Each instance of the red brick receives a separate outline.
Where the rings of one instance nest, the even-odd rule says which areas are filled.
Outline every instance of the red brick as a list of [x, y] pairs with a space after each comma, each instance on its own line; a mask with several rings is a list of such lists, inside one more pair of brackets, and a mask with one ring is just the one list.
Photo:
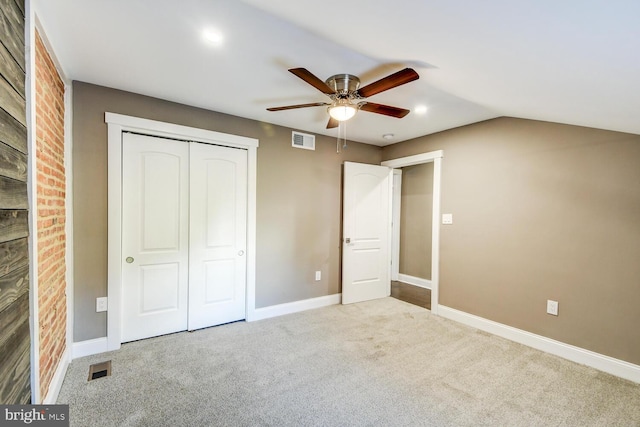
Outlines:
[[37, 222], [39, 331], [40, 339], [40, 393], [44, 398], [66, 345], [66, 275], [65, 250], [66, 239], [64, 225], [66, 221], [65, 199], [66, 191], [66, 178], [64, 164], [64, 84], [38, 34], [36, 40], [36, 154], [36, 166]]

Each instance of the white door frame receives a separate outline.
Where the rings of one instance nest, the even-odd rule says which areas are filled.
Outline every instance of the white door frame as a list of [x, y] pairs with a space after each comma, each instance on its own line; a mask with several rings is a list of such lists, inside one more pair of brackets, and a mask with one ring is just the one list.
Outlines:
[[441, 199], [441, 177], [442, 159], [444, 155], [442, 150], [434, 151], [390, 160], [382, 162], [381, 165], [393, 168], [399, 168], [432, 162], [434, 163], [433, 180], [433, 197], [432, 220], [432, 260], [431, 283], [431, 313], [438, 314], [439, 289], [440, 227]]
[[402, 169], [393, 169], [392, 203], [392, 216], [391, 249], [391, 281], [399, 281], [400, 228], [401, 208], [402, 174]]
[[244, 149], [248, 151], [247, 190], [247, 240], [246, 255], [247, 267], [246, 320], [251, 321], [255, 316], [256, 227], [256, 184], [258, 139], [250, 138], [129, 116], [106, 112], [105, 121], [108, 126], [108, 276], [107, 351], [119, 349], [121, 344], [122, 244], [122, 133], [129, 131], [147, 135], [213, 144]]

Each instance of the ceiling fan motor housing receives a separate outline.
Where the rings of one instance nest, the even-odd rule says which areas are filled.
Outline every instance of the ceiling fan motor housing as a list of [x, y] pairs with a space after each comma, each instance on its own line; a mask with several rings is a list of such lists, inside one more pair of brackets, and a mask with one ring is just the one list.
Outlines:
[[353, 75], [349, 74], [339, 74], [331, 76], [327, 79], [325, 83], [331, 88], [335, 90], [337, 98], [344, 98], [350, 95], [354, 95], [359, 88], [360, 82], [359, 78]]

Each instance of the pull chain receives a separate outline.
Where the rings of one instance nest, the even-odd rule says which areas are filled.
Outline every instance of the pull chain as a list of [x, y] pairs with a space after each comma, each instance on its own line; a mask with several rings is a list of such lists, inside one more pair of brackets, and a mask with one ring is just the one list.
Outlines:
[[340, 121], [338, 125], [338, 134], [336, 152], [340, 154], [340, 145], [342, 145], [342, 148], [345, 149], [347, 148], [347, 140], [346, 136], [347, 130], [347, 126], [346, 121]]

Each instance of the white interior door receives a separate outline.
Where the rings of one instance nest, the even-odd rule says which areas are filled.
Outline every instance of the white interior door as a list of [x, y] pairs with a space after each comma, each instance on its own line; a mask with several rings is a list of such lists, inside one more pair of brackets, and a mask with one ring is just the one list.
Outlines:
[[390, 253], [392, 168], [383, 166], [345, 162], [344, 167], [343, 237], [343, 262], [342, 303], [345, 304], [386, 297], [390, 295]]
[[191, 228], [190, 232], [189, 291], [189, 315], [188, 326], [189, 330], [245, 319], [246, 309], [245, 298], [246, 276], [247, 170], [247, 150], [195, 143], [190, 143], [191, 152], [190, 175], [191, 179], [190, 206]]
[[135, 340], [183, 330], [187, 328], [188, 253], [189, 146], [183, 142], [135, 134], [125, 133], [123, 137], [122, 201], [123, 205], [122, 230], [122, 253], [124, 258], [122, 266], [122, 342]]

